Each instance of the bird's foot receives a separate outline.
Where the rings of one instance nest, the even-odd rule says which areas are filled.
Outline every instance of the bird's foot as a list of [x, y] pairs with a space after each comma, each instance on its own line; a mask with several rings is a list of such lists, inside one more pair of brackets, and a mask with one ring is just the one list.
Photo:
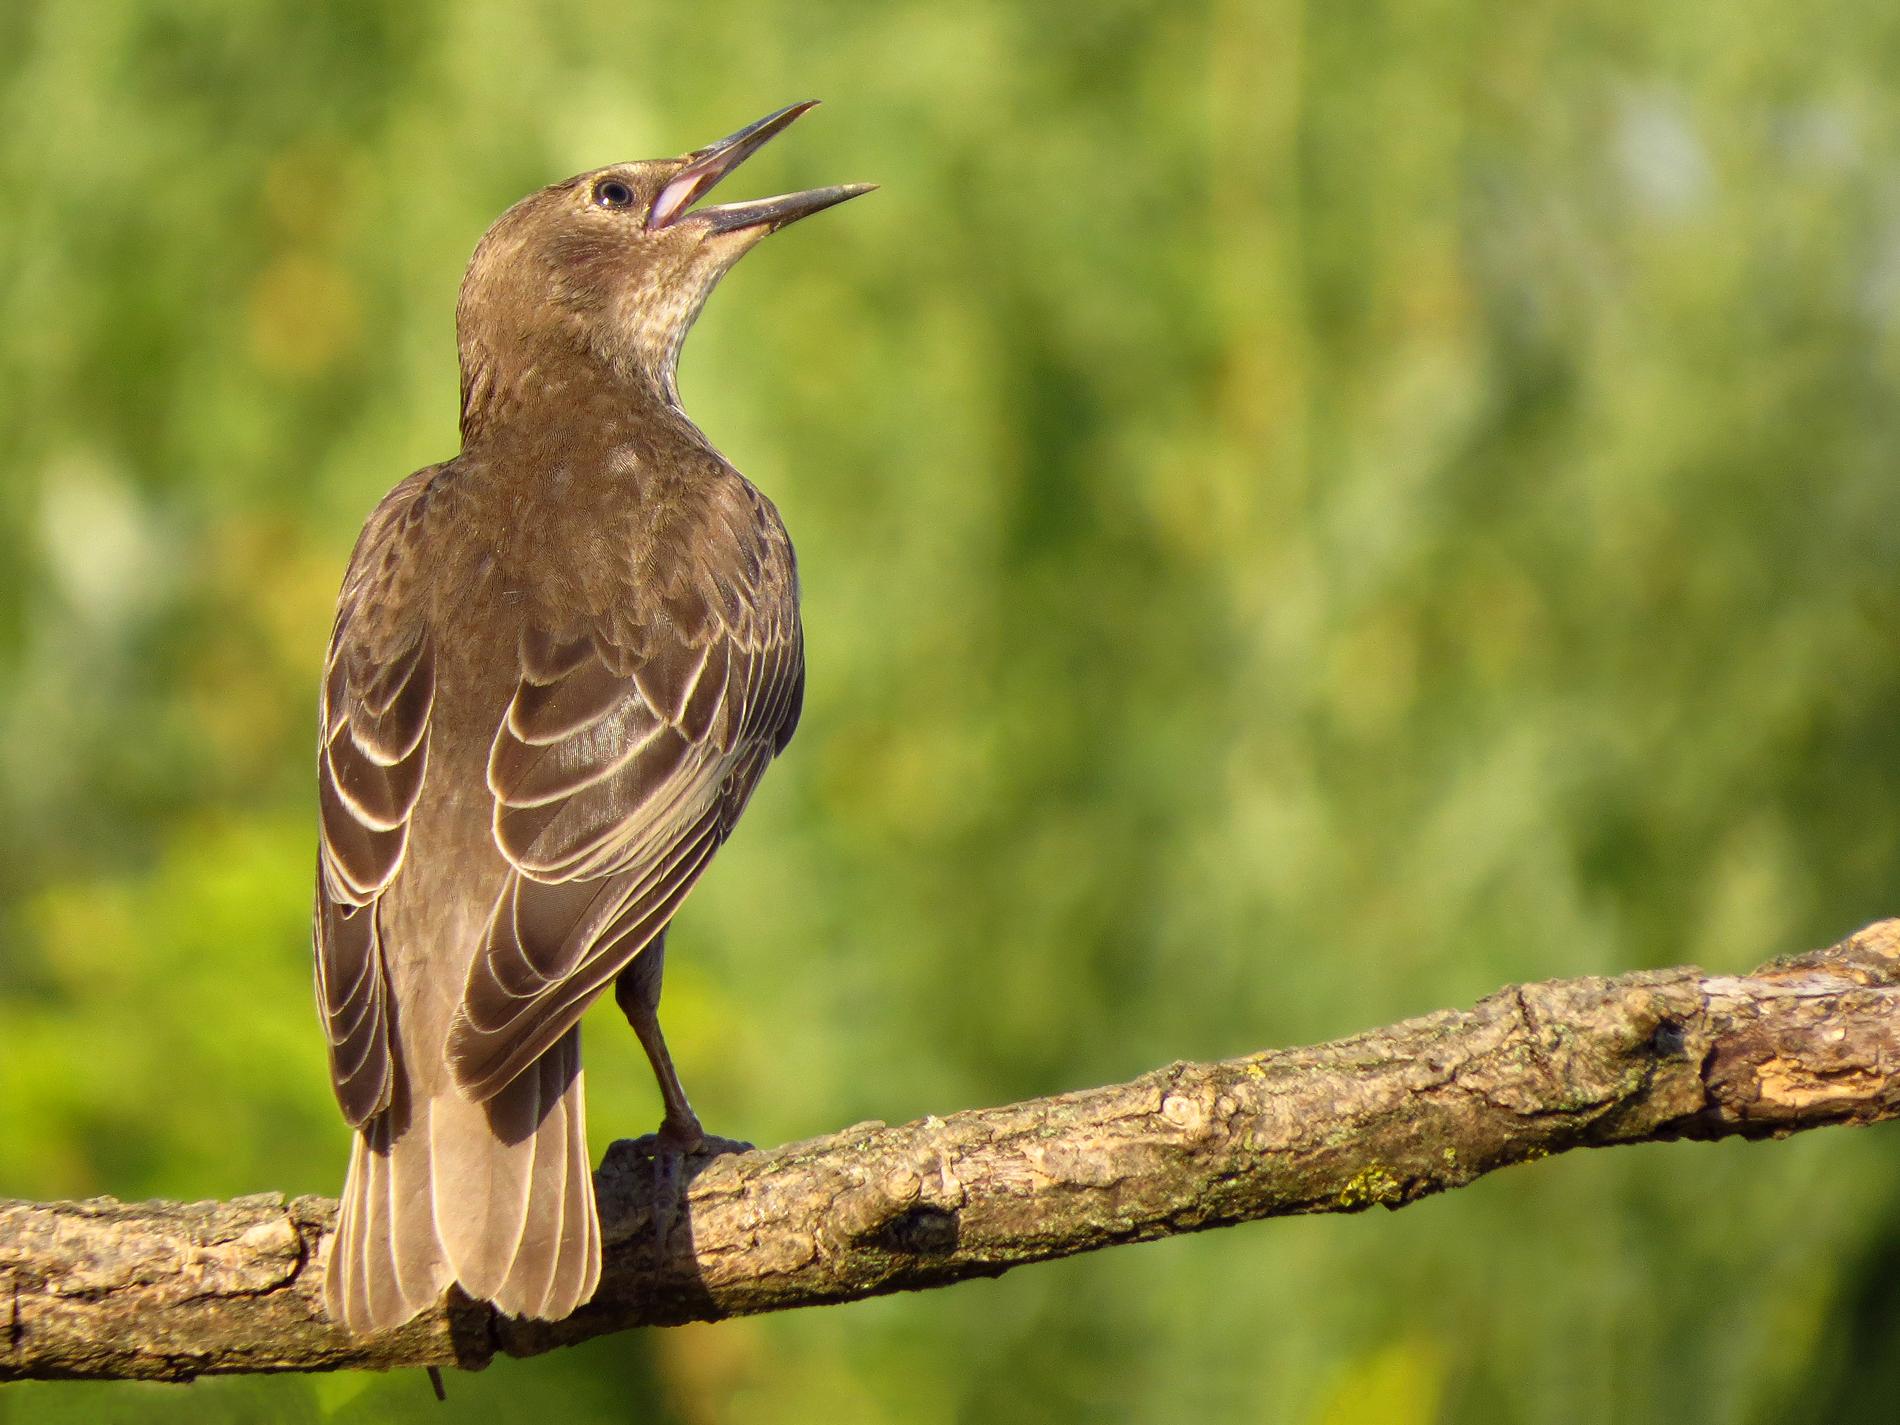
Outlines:
[[670, 1118], [654, 1133], [633, 1141], [632, 1147], [651, 1156], [653, 1167], [651, 1207], [656, 1263], [664, 1259], [670, 1236], [684, 1214], [686, 1160], [754, 1151], [751, 1143], [706, 1134], [696, 1118], [676, 1120]]

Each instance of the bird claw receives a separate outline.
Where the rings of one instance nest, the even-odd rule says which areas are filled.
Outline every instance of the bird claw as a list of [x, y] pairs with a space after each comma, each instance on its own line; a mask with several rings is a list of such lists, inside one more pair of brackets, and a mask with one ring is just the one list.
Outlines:
[[653, 1244], [656, 1263], [665, 1260], [669, 1238], [685, 1213], [684, 1170], [687, 1159], [700, 1159], [754, 1151], [756, 1146], [748, 1142], [709, 1135], [694, 1126], [688, 1131], [667, 1123], [658, 1131], [629, 1141], [627, 1147], [652, 1160], [653, 1174], [650, 1213], [654, 1229]]

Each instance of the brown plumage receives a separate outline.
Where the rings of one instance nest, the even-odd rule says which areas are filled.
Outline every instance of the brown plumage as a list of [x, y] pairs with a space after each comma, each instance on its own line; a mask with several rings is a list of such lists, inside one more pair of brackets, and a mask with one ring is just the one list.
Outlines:
[[578, 1018], [609, 983], [652, 1059], [666, 1105], [661, 1141], [684, 1151], [703, 1136], [669, 1062], [656, 1018], [665, 929], [798, 722], [804, 675], [793, 550], [774, 506], [728, 464], [680, 410], [673, 372], [681, 341], [716, 280], [765, 233], [866, 190], [856, 185], [694, 210], [698, 197], [810, 105], [797, 105], [681, 159], [617, 165], [538, 191], [503, 215], [474, 253], [458, 305], [463, 451], [402, 481], [368, 519], [345, 576], [323, 680], [319, 764], [321, 842], [315, 920], [317, 986], [337, 1099], [357, 1134], [324, 1286], [329, 1313], [359, 1333], [397, 1325], [434, 1302], [450, 1282], [514, 1315], [559, 1319], [592, 1296], [600, 1274], [600, 1236], [586, 1145]]

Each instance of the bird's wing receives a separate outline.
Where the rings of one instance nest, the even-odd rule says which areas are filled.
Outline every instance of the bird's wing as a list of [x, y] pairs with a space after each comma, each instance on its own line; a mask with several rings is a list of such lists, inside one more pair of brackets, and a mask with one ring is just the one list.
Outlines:
[[518, 685], [492, 744], [487, 780], [494, 799], [494, 839], [511, 867], [450, 1030], [447, 1055], [459, 1087], [479, 1101], [499, 1091], [572, 1025], [596, 995], [662, 930], [733, 826], [769, 760], [790, 738], [803, 696], [803, 654], [789, 546], [774, 515], [744, 522], [736, 559], [685, 571], [638, 620], [607, 618], [554, 635], [531, 628], [521, 638]]
[[400, 603], [400, 583], [413, 565], [402, 557], [405, 538], [415, 525], [404, 517], [428, 470], [393, 491], [367, 524], [346, 576], [326, 660], [320, 707], [319, 786], [320, 842], [315, 921], [317, 997], [329, 1044], [333, 1087], [347, 1121], [358, 1127], [389, 1105], [392, 1080], [390, 1029], [378, 904], [403, 864], [410, 816], [420, 794], [428, 759], [429, 727], [435, 692], [434, 643], [421, 625], [389, 615]]

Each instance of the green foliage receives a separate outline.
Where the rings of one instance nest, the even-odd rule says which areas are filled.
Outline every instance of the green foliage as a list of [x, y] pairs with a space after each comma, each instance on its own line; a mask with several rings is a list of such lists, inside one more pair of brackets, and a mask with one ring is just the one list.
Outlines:
[[[812, 681], [804, 730], [676, 930], [666, 1001], [676, 1052], [710, 1128], [766, 1141], [1089, 1084], [1167, 1061], [1319, 1038], [1475, 997], [1505, 981], [1693, 960], [1733, 971], [1892, 912], [1900, 826], [1900, 206], [1900, 9], [1866, 0], [1802, 10], [1760, 1], [1166, 6], [765, 0], [736, 11], [585, 0], [323, 5], [10, 3], [0, 16], [0, 1192], [32, 1197], [335, 1191], [345, 1162], [308, 991], [312, 701], [331, 597], [360, 517], [397, 477], [454, 449], [454, 283], [483, 225], [525, 189], [592, 164], [689, 148], [795, 98], [832, 101], [745, 169], [737, 196], [868, 178], [884, 191], [768, 242], [712, 301], [682, 372], [695, 417], [785, 511], [806, 570]], [[1766, 1146], [1672, 1147], [1543, 1164], [1399, 1214], [1275, 1224], [1112, 1253], [916, 1298], [619, 1339], [451, 1382], [446, 1414], [418, 1377], [0, 1389], [0, 1422], [158, 1420], [1182, 1421], [1886, 1420], [1894, 1393], [1900, 1150], [1887, 1132]], [[589, 1031], [592, 1120], [602, 1145], [657, 1118], [641, 1055], [610, 1013]]]

